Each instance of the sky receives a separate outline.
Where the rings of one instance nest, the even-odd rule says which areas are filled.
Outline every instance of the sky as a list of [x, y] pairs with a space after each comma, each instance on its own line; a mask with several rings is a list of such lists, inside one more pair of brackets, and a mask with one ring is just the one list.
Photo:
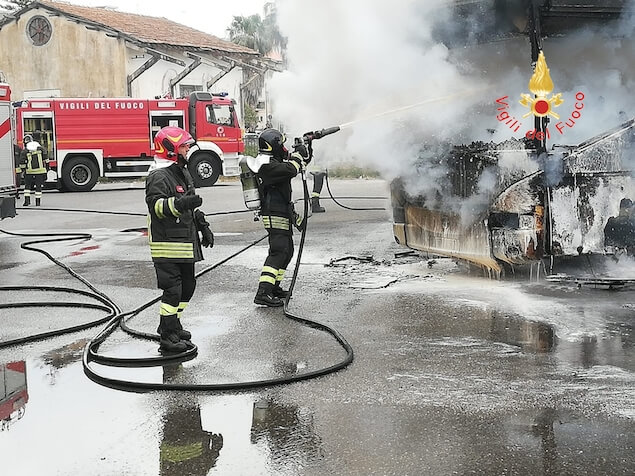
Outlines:
[[265, 0], [154, 0], [150, 1], [146, 0], [65, 0], [73, 4], [93, 7], [100, 6], [115, 7], [121, 11], [152, 16], [164, 17], [182, 24], [221, 38], [226, 38], [226, 30], [230, 25], [234, 16], [247, 16], [258, 13], [262, 18]]

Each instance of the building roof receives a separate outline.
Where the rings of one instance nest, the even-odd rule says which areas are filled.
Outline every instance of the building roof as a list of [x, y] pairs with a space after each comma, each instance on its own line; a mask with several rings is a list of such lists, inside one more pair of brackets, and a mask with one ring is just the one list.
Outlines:
[[105, 8], [80, 6], [67, 3], [44, 0], [33, 2], [15, 15], [40, 7], [56, 12], [76, 20], [87, 22], [97, 27], [116, 32], [145, 44], [152, 45], [161, 45], [195, 49], [247, 55], [260, 55], [255, 50], [223, 40], [217, 37], [180, 24], [165, 18], [128, 13]]

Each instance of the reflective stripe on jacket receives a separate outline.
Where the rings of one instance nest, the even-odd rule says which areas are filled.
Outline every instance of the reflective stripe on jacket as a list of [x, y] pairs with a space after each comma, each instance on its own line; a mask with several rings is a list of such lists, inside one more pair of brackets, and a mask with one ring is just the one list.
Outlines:
[[188, 193], [194, 193], [193, 181], [188, 171], [175, 163], [168, 167], [151, 170], [146, 179], [146, 201], [148, 208], [148, 238], [153, 261], [192, 262], [203, 260], [201, 247], [195, 223], [193, 210], [179, 211], [175, 204], [176, 199]]
[[46, 174], [47, 172], [46, 164], [48, 163], [48, 159], [45, 157], [42, 149], [38, 149], [34, 151], [30, 151], [24, 150], [22, 153], [22, 158], [20, 166], [21, 170], [24, 170], [28, 174]]
[[299, 165], [293, 161], [282, 161], [272, 160], [267, 164], [263, 164], [258, 171], [257, 176], [261, 182], [263, 192], [261, 212], [264, 227], [273, 231], [292, 233], [292, 223], [294, 215], [292, 200], [292, 191], [291, 182], [292, 178], [296, 176], [299, 171]]

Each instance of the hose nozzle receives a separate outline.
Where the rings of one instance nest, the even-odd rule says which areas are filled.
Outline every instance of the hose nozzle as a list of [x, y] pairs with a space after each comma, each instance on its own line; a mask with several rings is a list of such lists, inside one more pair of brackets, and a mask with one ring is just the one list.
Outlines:
[[325, 128], [320, 130], [312, 131], [308, 132], [303, 135], [304, 142], [310, 142], [313, 140], [321, 139], [323, 137], [334, 133], [340, 130], [340, 126], [335, 126], [333, 127]]

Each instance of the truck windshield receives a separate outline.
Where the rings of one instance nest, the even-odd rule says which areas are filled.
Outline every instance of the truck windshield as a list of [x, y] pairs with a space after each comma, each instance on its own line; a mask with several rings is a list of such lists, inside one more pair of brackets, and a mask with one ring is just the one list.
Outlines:
[[206, 117], [208, 122], [212, 124], [221, 125], [231, 127], [236, 127], [234, 123], [233, 107], [229, 105], [224, 105], [212, 104], [207, 106], [206, 113]]

